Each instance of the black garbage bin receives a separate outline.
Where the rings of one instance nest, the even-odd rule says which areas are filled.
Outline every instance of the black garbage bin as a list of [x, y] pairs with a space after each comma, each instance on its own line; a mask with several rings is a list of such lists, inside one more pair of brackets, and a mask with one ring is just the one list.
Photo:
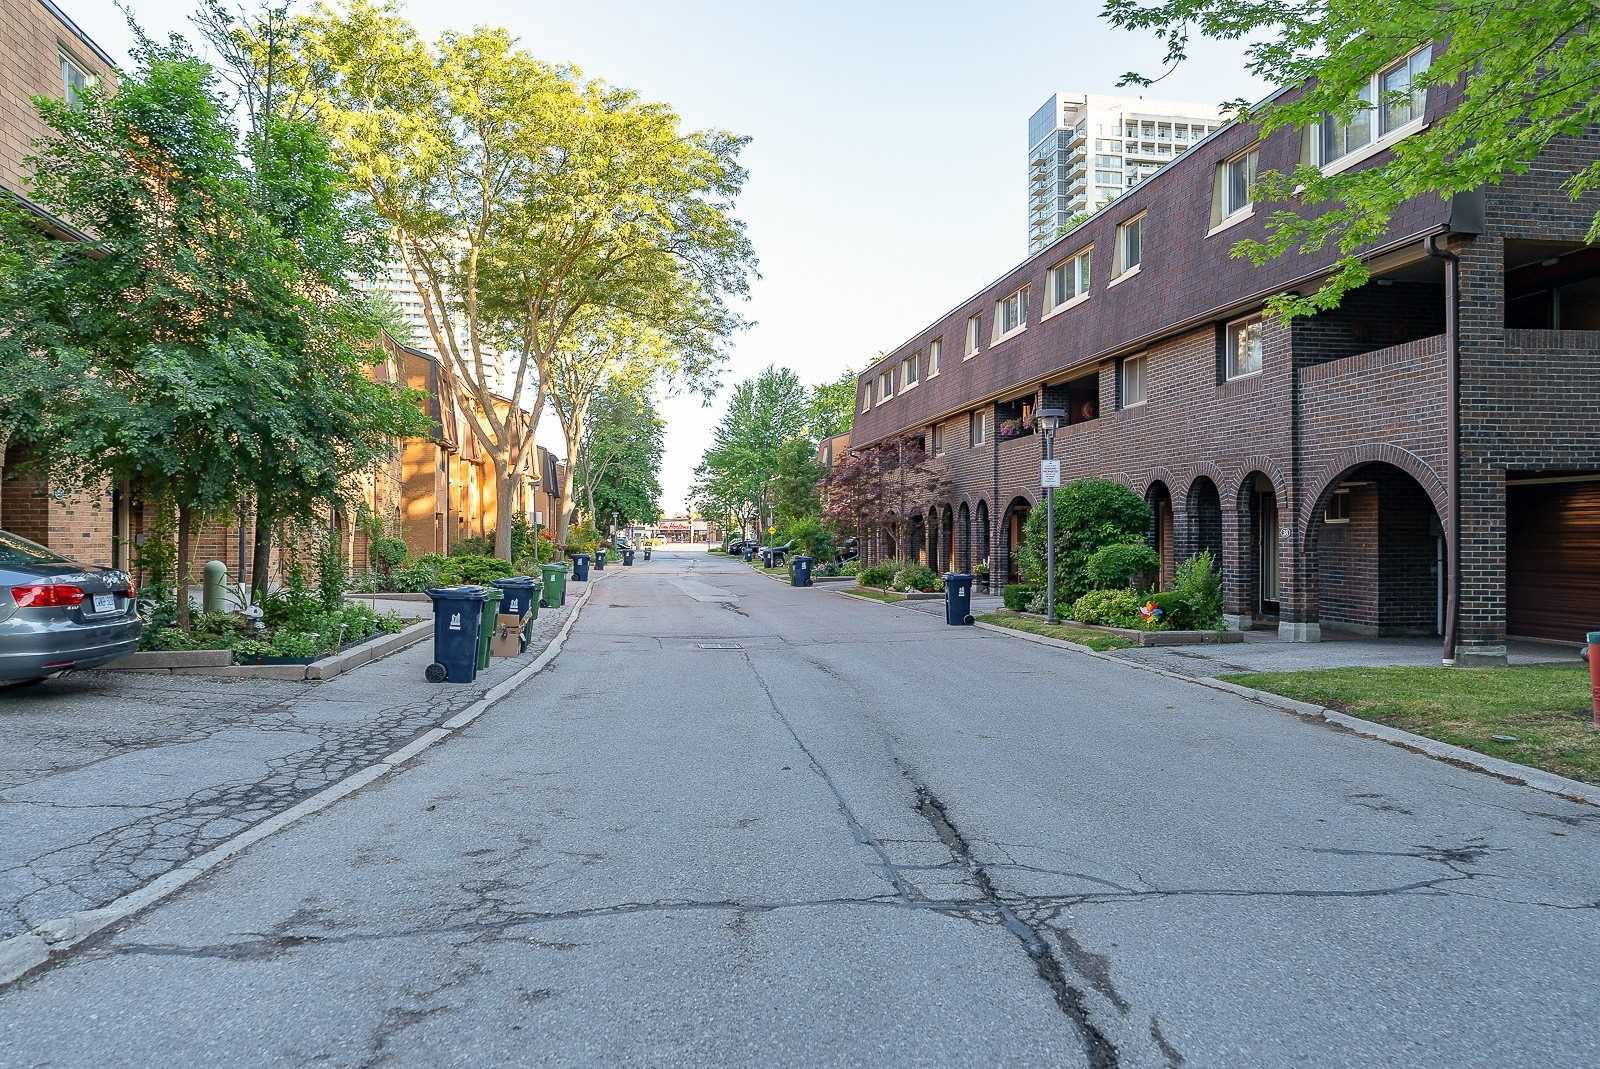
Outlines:
[[431, 682], [471, 683], [477, 675], [480, 620], [489, 591], [482, 586], [466, 585], [460, 586], [433, 588], [426, 591], [433, 604], [434, 620], [434, 640], [433, 661], [425, 670], [425, 678]]
[[652, 547], [647, 543], [643, 548], [643, 560], [649, 562], [652, 558]]
[[749, 563], [753, 562], [754, 551], [752, 547], [746, 546], [744, 549], [742, 554], [744, 562]]
[[630, 548], [624, 548], [622, 551], [622, 564], [626, 567], [630, 567], [634, 565], [635, 551]]
[[587, 553], [578, 553], [573, 555], [573, 582], [587, 582], [589, 577], [590, 559]]
[[595, 570], [604, 570], [606, 559], [606, 551], [603, 547], [597, 550], [594, 559], [594, 565]]
[[814, 562], [814, 558], [804, 555], [796, 555], [790, 564], [791, 578], [791, 587], [809, 587], [813, 585], [812, 576], [812, 566]]
[[970, 611], [971, 603], [972, 577], [969, 573], [945, 573], [944, 579], [946, 618], [947, 624], [957, 626], [974, 624], [974, 619]]

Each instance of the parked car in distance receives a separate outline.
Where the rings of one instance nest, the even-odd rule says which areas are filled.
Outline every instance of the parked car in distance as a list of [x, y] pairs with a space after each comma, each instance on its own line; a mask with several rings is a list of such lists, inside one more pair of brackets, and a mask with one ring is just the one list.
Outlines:
[[128, 574], [117, 570], [85, 565], [12, 533], [0, 530], [0, 686], [36, 681], [67, 670], [99, 666], [136, 651], [142, 627]]

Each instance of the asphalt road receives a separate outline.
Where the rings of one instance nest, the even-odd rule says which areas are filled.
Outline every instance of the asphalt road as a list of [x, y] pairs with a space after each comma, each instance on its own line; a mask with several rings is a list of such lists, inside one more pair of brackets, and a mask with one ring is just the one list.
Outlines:
[[1600, 1065], [1600, 812], [1147, 671], [943, 623], [933, 615], [781, 586], [726, 559], [664, 554], [601, 585], [557, 662], [468, 728], [396, 774], [247, 851], [220, 871], [0, 994], [0, 1066], [892, 1065], [1582, 1067]]

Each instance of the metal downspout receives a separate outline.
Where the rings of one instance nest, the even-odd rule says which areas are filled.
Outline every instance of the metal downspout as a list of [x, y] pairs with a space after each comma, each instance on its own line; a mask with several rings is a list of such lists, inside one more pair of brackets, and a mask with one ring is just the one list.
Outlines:
[[1460, 463], [1459, 440], [1459, 344], [1460, 258], [1447, 248], [1447, 233], [1435, 233], [1424, 238], [1424, 246], [1428, 256], [1444, 261], [1446, 296], [1446, 434], [1448, 515], [1445, 520], [1447, 543], [1446, 549], [1447, 595], [1442, 654], [1442, 663], [1447, 666], [1455, 665], [1460, 594], [1460, 529], [1459, 477]]

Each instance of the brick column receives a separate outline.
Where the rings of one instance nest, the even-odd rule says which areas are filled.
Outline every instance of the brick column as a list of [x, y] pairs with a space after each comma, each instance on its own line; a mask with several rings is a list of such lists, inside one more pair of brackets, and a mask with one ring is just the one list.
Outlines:
[[1304, 543], [1304, 537], [1294, 516], [1279, 510], [1279, 636], [1286, 641], [1311, 642], [1320, 641], [1320, 625], [1317, 562], [1314, 554], [1304, 555], [1298, 551]]
[[1221, 567], [1223, 580], [1224, 616], [1226, 626], [1231, 630], [1249, 631], [1254, 624], [1254, 598], [1255, 580], [1251, 557], [1251, 536], [1248, 510], [1224, 507], [1222, 511], [1223, 541]]
[[1460, 296], [1458, 329], [1460, 338], [1459, 599], [1456, 664], [1466, 666], [1506, 664], [1506, 604], [1505, 443], [1500, 429], [1507, 418], [1503, 403], [1505, 338], [1504, 319], [1504, 250], [1501, 238], [1481, 237], [1458, 248], [1460, 260]]

